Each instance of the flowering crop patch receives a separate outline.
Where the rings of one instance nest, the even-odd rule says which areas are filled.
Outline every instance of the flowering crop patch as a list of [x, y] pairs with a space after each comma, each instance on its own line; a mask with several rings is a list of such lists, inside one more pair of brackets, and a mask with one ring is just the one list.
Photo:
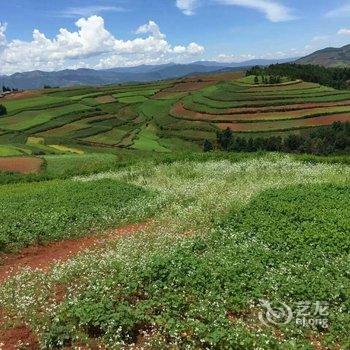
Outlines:
[[48, 331], [43, 335], [46, 346], [56, 346], [65, 340], [70, 342], [79, 330], [88, 337], [101, 337], [105, 343], [111, 347], [125, 343], [134, 343], [142, 333], [149, 347], [211, 348], [230, 349], [238, 347], [257, 349], [286, 348], [294, 344], [299, 349], [310, 349], [309, 336], [318, 337], [324, 329], [305, 328], [294, 325], [280, 326], [281, 337], [277, 337], [273, 329], [260, 324], [257, 315], [257, 302], [260, 298], [267, 297], [290, 302], [304, 300], [314, 301], [327, 300], [330, 305], [330, 324], [324, 341], [328, 344], [347, 344], [350, 320], [345, 302], [349, 297], [349, 282], [346, 276], [348, 261], [344, 256], [350, 249], [349, 229], [349, 212], [343, 209], [350, 205], [349, 186], [318, 185], [314, 186], [295, 187], [264, 193], [242, 211], [223, 224], [207, 237], [191, 239], [180, 244], [171, 251], [157, 252], [140, 268], [134, 267], [126, 271], [117, 267], [112, 275], [94, 282], [94, 286], [82, 292], [77, 299], [64, 302], [58, 307], [56, 317]]
[[[26, 322], [38, 334], [43, 348], [49, 348], [98, 343], [112, 349], [128, 349], [133, 344], [151, 349], [158, 348], [267, 349], [283, 349], [287, 348], [310, 349], [314, 338], [325, 346], [347, 346], [348, 323], [347, 304], [349, 284], [347, 273], [349, 245], [349, 201], [350, 167], [342, 164], [311, 164], [294, 161], [289, 157], [275, 156], [245, 160], [234, 163], [227, 160], [198, 162], [187, 160], [155, 164], [142, 162], [118, 171], [96, 174], [67, 181], [67, 186], [81, 189], [87, 186], [84, 196], [90, 191], [111, 203], [115, 195], [108, 193], [115, 186], [122, 186], [120, 181], [157, 196], [135, 197], [138, 212], [145, 207], [150, 211], [136, 215], [145, 216], [154, 208], [158, 209], [153, 224], [138, 235], [124, 237], [115, 242], [110, 242], [97, 252], [87, 252], [65, 263], [57, 264], [50, 272], [28, 271], [10, 280], [0, 288], [0, 303], [9, 313]], [[319, 300], [329, 302], [328, 329], [301, 326], [292, 323], [269, 327], [259, 321], [259, 299], [281, 301], [290, 304], [307, 300], [314, 304]], [[58, 299], [55, 291], [58, 285], [64, 289], [64, 296]], [[94, 219], [104, 221], [103, 211], [98, 210]], [[128, 205], [124, 204], [126, 213], [136, 214]], [[82, 210], [73, 214], [85, 215]]]

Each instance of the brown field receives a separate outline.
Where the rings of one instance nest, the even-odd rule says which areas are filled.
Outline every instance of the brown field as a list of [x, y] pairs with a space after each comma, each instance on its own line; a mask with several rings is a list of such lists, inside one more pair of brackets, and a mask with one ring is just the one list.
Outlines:
[[41, 167], [43, 163], [43, 159], [39, 158], [31, 157], [8, 157], [4, 158], [0, 158], [0, 171], [6, 172], [10, 172], [26, 174], [33, 173], [39, 173], [41, 169]]
[[184, 92], [195, 91], [200, 90], [208, 86], [215, 84], [215, 81], [186, 81], [182, 82], [182, 81], [178, 83], [177, 83], [173, 86], [162, 90], [162, 92]]
[[200, 90], [206, 87], [210, 86], [219, 82], [220, 81], [233, 80], [238, 79], [244, 77], [244, 72], [238, 71], [240, 72], [228, 72], [215, 74], [205, 75], [201, 75], [185, 78], [175, 84], [175, 85], [165, 89], [161, 91], [165, 93], [170, 92], [187, 92]]
[[[243, 78], [245, 76], [245, 72], [243, 71], [237, 71], [235, 72], [229, 72], [215, 73], [208, 75], [199, 75], [195, 77], [198, 79], [200, 79], [204, 81], [217, 81], [215, 82], [223, 81], [234, 80]], [[186, 78], [194, 80], [193, 76], [192, 78]]]
[[310, 127], [331, 125], [334, 122], [340, 121], [341, 122], [350, 122], [350, 114], [336, 114], [338, 115], [333, 115], [304, 119], [295, 120], [291, 120], [276, 122], [268, 122], [246, 123], [220, 123], [216, 125], [221, 129], [231, 128], [234, 131], [243, 132], [266, 131], [299, 128], [303, 128]]
[[25, 91], [15, 92], [5, 96], [0, 99], [0, 101], [4, 100], [8, 101], [9, 100], [13, 100], [29, 98], [41, 96], [41, 92], [39, 91], [34, 91], [28, 90], [30, 91]]
[[[286, 105], [259, 107], [242, 107], [223, 109], [216, 109], [213, 107], [211, 108], [215, 110], [215, 112], [207, 112], [207, 114], [217, 115], [221, 115], [244, 114], [261, 113], [272, 112], [283, 112], [294, 111], [304, 109], [314, 109], [322, 107], [350, 106], [350, 100], [344, 100], [346, 101], [330, 102], [311, 103], [297, 104]], [[187, 111], [191, 111], [184, 107], [185, 106], [181, 107]], [[202, 114], [202, 112], [193, 111], [193, 112]]]
[[100, 103], [98, 104], [103, 104], [115, 102], [116, 101], [114, 97], [110, 95], [105, 95], [107, 96], [102, 96], [95, 98], [96, 102]]
[[109, 115], [104, 115], [102, 116], [96, 116], [85, 118], [69, 124], [66, 124], [60, 127], [55, 128], [36, 134], [36, 136], [43, 137], [60, 137], [65, 136], [70, 133], [76, 131], [92, 126], [88, 124], [95, 121], [99, 121], [112, 118], [115, 116]]
[[[302, 109], [292, 110], [285, 112], [284, 111], [278, 112], [262, 111], [259, 113], [226, 114], [215, 115], [211, 114], [197, 112], [188, 110], [183, 107], [182, 103], [178, 103], [174, 105], [172, 110], [172, 114], [179, 118], [186, 120], [216, 122], [224, 122], [239, 121], [243, 122], [245, 121], [250, 122], [256, 120], [273, 120], [300, 119], [306, 118], [310, 115], [319, 114], [335, 113], [334, 108], [338, 106], [316, 108], [312, 109]], [[346, 110], [347, 105], [343, 106]], [[345, 111], [340, 111], [341, 113], [345, 113]], [[350, 111], [350, 104], [348, 107]]]

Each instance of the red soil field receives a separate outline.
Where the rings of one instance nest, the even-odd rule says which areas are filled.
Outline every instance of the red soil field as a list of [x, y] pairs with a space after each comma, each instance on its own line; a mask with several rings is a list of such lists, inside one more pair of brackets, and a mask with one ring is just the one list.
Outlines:
[[40, 172], [43, 161], [41, 158], [29, 157], [7, 157], [3, 158], [0, 158], [0, 171], [27, 174], [32, 173], [36, 173]]
[[116, 101], [114, 97], [110, 95], [105, 95], [107, 96], [102, 96], [95, 98], [96, 101], [101, 104], [111, 103]]
[[186, 82], [180, 82], [176, 84], [172, 87], [162, 90], [162, 92], [184, 92], [200, 90], [215, 83], [215, 81], [200, 81], [202, 82], [196, 81], [188, 81]]
[[291, 120], [276, 122], [269, 122], [247, 123], [223, 123], [217, 124], [220, 129], [225, 129], [228, 127], [234, 131], [243, 132], [252, 132], [265, 131], [287, 129], [310, 127], [330, 125], [334, 122], [338, 121], [343, 122], [350, 122], [350, 114], [338, 114], [336, 115], [332, 115], [312, 118], [295, 120]]
[[4, 97], [0, 99], [0, 101], [5, 100], [14, 100], [28, 98], [33, 97], [37, 97], [41, 95], [39, 91], [24, 91], [22, 92], [15, 92], [5, 96]]
[[[181, 103], [176, 103], [172, 110], [174, 115], [181, 118], [182, 116], [184, 120], [194, 120], [212, 122], [226, 122], [243, 121], [264, 120], [273, 119], [278, 120], [276, 121], [291, 118], [297, 118], [295, 119], [306, 117], [309, 115], [321, 113], [325, 114], [333, 112], [334, 107], [338, 107], [340, 106], [325, 107], [310, 109], [301, 109], [288, 111], [278, 112], [262, 111], [259, 113], [255, 113], [247, 114], [249, 113], [235, 114], [225, 114], [215, 115], [203, 113], [192, 111], [185, 109]], [[350, 112], [350, 104], [348, 107]]]
[[247, 107], [222, 109], [218, 109], [218, 112], [212, 113], [214, 112], [206, 113], [199, 112], [192, 110], [192, 111], [183, 106], [181, 107], [187, 112], [191, 112], [203, 114], [215, 115], [248, 114], [255, 113], [278, 112], [283, 112], [299, 110], [304, 109], [313, 109], [323, 107], [349, 106], [350, 106], [350, 100], [344, 100], [346, 101], [330, 102], [311, 103], [299, 104], [285, 105], [261, 107]]
[[[16, 274], [22, 269], [26, 267], [34, 269], [48, 270], [54, 262], [61, 261], [65, 261], [82, 251], [92, 248], [97, 248], [103, 245], [104, 242], [112, 241], [123, 235], [132, 234], [141, 231], [147, 227], [150, 223], [140, 223], [126, 226], [115, 230], [106, 236], [94, 236], [84, 237], [73, 240], [65, 240], [52, 243], [46, 246], [34, 246], [23, 249], [20, 254], [3, 254], [0, 258], [0, 284], [4, 282], [7, 278]], [[5, 350], [17, 350], [18, 341], [28, 345], [24, 349], [35, 350], [39, 349], [39, 344], [37, 338], [26, 325], [22, 324], [17, 325], [11, 328], [6, 328], [5, 321], [5, 314], [0, 308], [0, 349]], [[64, 295], [63, 290], [58, 290], [57, 297], [63, 301]]]

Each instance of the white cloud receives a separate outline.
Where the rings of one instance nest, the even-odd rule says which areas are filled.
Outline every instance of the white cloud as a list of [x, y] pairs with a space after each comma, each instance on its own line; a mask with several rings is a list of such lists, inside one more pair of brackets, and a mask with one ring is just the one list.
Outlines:
[[264, 13], [267, 19], [273, 22], [279, 22], [292, 20], [296, 18], [292, 13], [291, 9], [285, 6], [274, 1], [268, 0], [215, 0], [219, 3], [225, 5], [229, 5], [240, 6], [254, 9], [260, 12]]
[[204, 53], [204, 47], [201, 46], [193, 42], [189, 44], [186, 50], [189, 55], [199, 55]]
[[271, 59], [269, 60], [280, 59], [295, 58], [305, 56], [308, 52], [306, 49], [300, 50], [293, 48], [283, 51], [269, 52], [262, 54], [254, 54], [250, 53], [244, 54], [232, 54], [234, 55], [226, 54], [221, 54], [213, 58], [213, 60], [224, 63], [240, 63], [246, 61], [258, 59]]
[[7, 26], [7, 24], [5, 23], [1, 23], [0, 21], [0, 55], [6, 46], [6, 42], [7, 44], [5, 33]]
[[350, 29], [344, 28], [340, 29], [337, 33], [339, 35], [350, 35]]
[[349, 17], [350, 15], [350, 4], [347, 4], [340, 7], [334, 9], [326, 13], [326, 17], [331, 18], [345, 17]]
[[221, 54], [214, 58], [215, 61], [222, 63], [230, 63], [235, 62], [237, 63], [253, 59], [256, 59], [256, 56], [251, 54], [236, 54], [238, 55], [230, 54]]
[[136, 34], [148, 34], [148, 33], [152, 34], [153, 37], [160, 39], [164, 39], [166, 36], [162, 33], [161, 32], [159, 26], [153, 21], [148, 21], [150, 22], [146, 24], [141, 26], [137, 29]]
[[76, 23], [77, 31], [71, 32], [66, 29], [60, 29], [58, 34], [52, 39], [48, 38], [36, 28], [33, 32], [33, 41], [14, 40], [7, 43], [5, 33], [6, 25], [0, 25], [0, 73], [9, 73], [39, 69], [44, 70], [52, 70], [78, 66], [96, 68], [110, 68], [119, 65], [127, 66], [140, 64], [168, 62], [170, 60], [178, 61], [185, 60], [194, 55], [199, 55], [204, 52], [204, 48], [196, 43], [191, 43], [187, 46], [183, 45], [172, 46], [166, 39], [166, 37], [155, 22], [151, 21], [135, 30], [137, 35], [144, 35], [130, 40], [119, 40], [106, 30], [103, 18], [99, 16], [92, 16], [88, 18], [81, 18]]
[[184, 14], [189, 16], [194, 14], [194, 10], [198, 7], [199, 3], [198, 0], [176, 0], [176, 5]]
[[112, 6], [100, 6], [96, 5], [98, 6], [75, 7], [71, 7], [64, 10], [60, 13], [61, 16], [70, 18], [71, 17], [88, 17], [94, 15], [100, 14], [104, 12], [123, 12], [126, 10], [122, 7]]

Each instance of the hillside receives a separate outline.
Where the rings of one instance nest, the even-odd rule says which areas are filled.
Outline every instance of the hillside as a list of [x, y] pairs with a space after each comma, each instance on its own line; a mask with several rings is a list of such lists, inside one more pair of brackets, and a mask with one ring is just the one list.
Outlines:
[[315, 52], [303, 58], [297, 60], [296, 63], [301, 64], [308, 64], [319, 65], [327, 67], [345, 67], [350, 66], [350, 45], [347, 45], [340, 48], [331, 48], [333, 47], [323, 49]]
[[253, 76], [244, 77], [242, 72], [233, 72], [199, 76], [176, 80], [169, 80], [143, 84], [112, 85], [101, 87], [90, 87], [38, 90], [14, 94], [0, 100], [7, 109], [7, 115], [0, 118], [0, 155], [43, 154], [84, 153], [96, 148], [115, 150], [124, 148], [133, 150], [167, 152], [186, 150], [200, 150], [205, 139], [215, 145], [218, 131], [230, 128], [235, 135], [245, 139], [278, 136], [282, 139], [291, 134], [304, 135], [318, 127], [330, 125], [337, 121], [345, 122], [350, 121], [350, 92], [337, 90], [317, 84], [285, 79], [279, 84], [265, 84]]

